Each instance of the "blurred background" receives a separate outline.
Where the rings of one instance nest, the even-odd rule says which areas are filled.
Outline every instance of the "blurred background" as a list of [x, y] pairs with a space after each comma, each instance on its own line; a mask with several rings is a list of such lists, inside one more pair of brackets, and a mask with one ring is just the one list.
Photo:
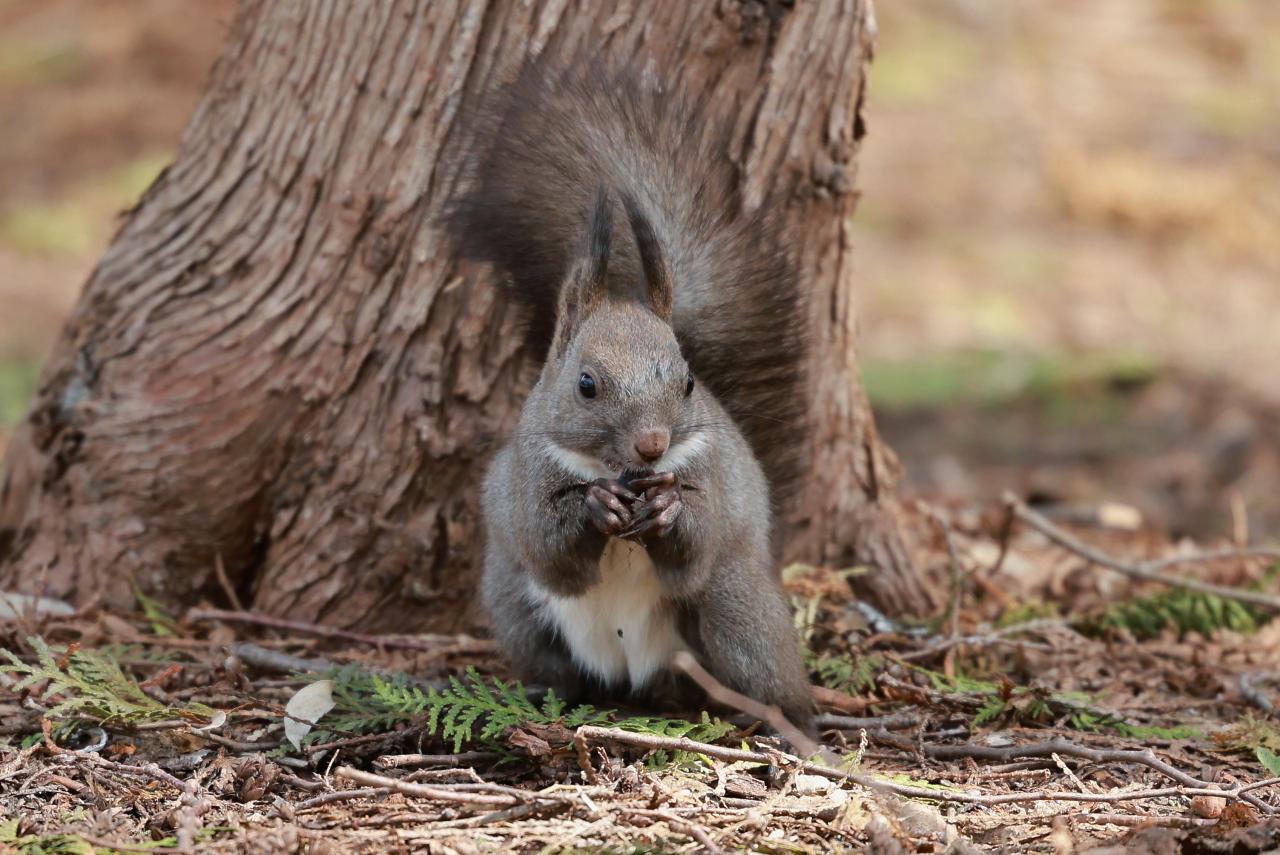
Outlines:
[[[859, 161], [860, 203], [855, 217], [863, 367], [882, 430], [905, 464], [909, 492], [932, 499], [983, 500], [1011, 488], [1067, 509], [1120, 501], [1172, 535], [1266, 539], [1280, 535], [1280, 2], [1265, 0], [880, 0], [878, 53], [871, 71], [867, 137]], [[0, 0], [0, 448], [20, 414], [63, 318], [126, 209], [169, 159], [235, 11], [231, 0]]]

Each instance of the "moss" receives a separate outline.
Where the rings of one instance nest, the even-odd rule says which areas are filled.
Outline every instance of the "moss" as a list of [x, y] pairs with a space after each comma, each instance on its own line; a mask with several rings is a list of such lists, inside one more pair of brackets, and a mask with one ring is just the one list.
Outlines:
[[862, 365], [863, 382], [873, 406], [895, 409], [929, 409], [961, 404], [994, 406], [1032, 395], [1050, 414], [1075, 418], [1085, 414], [1097, 417], [1112, 409], [1106, 403], [1120, 390], [1152, 380], [1157, 372], [1156, 364], [1141, 354], [1120, 352], [1085, 354], [1029, 354], [994, 351], [966, 351], [898, 360], [868, 359]]

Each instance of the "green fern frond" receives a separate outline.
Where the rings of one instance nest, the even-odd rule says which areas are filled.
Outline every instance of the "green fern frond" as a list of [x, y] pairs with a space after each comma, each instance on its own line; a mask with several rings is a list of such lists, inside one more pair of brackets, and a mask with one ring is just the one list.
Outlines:
[[978, 726], [988, 723], [997, 719], [1007, 711], [1008, 705], [1004, 699], [998, 695], [993, 695], [984, 702], [973, 718], [973, 725]]
[[1207, 637], [1219, 629], [1227, 629], [1246, 634], [1255, 632], [1268, 617], [1264, 612], [1234, 600], [1228, 600], [1210, 593], [1191, 591], [1184, 588], [1173, 588], [1149, 596], [1137, 597], [1111, 606], [1100, 616], [1082, 623], [1080, 628], [1095, 635], [1110, 629], [1123, 629], [1139, 639], [1149, 639], [1169, 628], [1175, 628], [1180, 635], [1193, 630]]
[[165, 705], [147, 695], [136, 680], [122, 669], [116, 658], [99, 651], [75, 649], [69, 655], [64, 651], [54, 651], [41, 637], [32, 637], [27, 640], [36, 654], [35, 664], [25, 662], [10, 650], [0, 649], [0, 671], [21, 676], [16, 685], [18, 690], [33, 688], [44, 682], [37, 697], [44, 703], [51, 703], [44, 716], [55, 723], [76, 719], [90, 718], [101, 724], [135, 725], [147, 722], [171, 719], [187, 713], [209, 718], [215, 711], [202, 704]]
[[873, 654], [856, 657], [849, 653], [835, 654], [816, 654], [806, 650], [805, 655], [807, 666], [817, 676], [819, 684], [834, 690], [851, 694], [865, 694], [875, 689], [876, 675], [884, 669], [885, 661], [883, 655]]
[[519, 682], [508, 683], [494, 678], [485, 678], [472, 668], [461, 678], [452, 677], [444, 689], [431, 688], [424, 691], [402, 674], [388, 676], [369, 674], [354, 667], [342, 668], [328, 675], [334, 682], [333, 698], [335, 705], [305, 740], [311, 745], [347, 735], [390, 730], [399, 724], [415, 724], [451, 744], [454, 752], [460, 751], [465, 742], [500, 748], [507, 729], [525, 724], [558, 725], [570, 730], [583, 725], [609, 726], [659, 736], [685, 736], [700, 741], [715, 741], [733, 731], [732, 726], [704, 714], [698, 722], [654, 717], [619, 718], [615, 712], [583, 704], [567, 710], [563, 701], [550, 691], [539, 706], [533, 702]]

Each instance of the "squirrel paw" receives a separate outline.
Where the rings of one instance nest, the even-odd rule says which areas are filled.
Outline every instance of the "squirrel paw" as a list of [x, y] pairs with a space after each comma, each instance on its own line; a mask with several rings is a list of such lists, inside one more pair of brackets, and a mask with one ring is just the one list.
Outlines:
[[585, 500], [590, 520], [601, 533], [607, 536], [617, 536], [632, 523], [633, 518], [629, 503], [637, 502], [638, 498], [617, 480], [598, 479], [589, 486]]
[[680, 489], [671, 472], [632, 481], [631, 486], [644, 491], [644, 499], [632, 515], [631, 525], [617, 536], [639, 540], [666, 537], [684, 507]]

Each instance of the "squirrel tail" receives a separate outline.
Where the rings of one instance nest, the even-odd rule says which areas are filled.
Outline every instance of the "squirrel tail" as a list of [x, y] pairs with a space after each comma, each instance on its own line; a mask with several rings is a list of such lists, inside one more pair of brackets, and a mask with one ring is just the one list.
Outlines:
[[[725, 408], [747, 438], [769, 481], [775, 502], [792, 492], [800, 476], [807, 432], [806, 307], [783, 238], [769, 217], [770, 203], [744, 213], [740, 197], [741, 176], [730, 155], [731, 129], [708, 121], [705, 108], [626, 68], [611, 69], [600, 61], [558, 72], [541, 63], [528, 64], [512, 84], [495, 91], [467, 122], [467, 157], [459, 190], [450, 203], [446, 222], [463, 256], [496, 265], [509, 297], [525, 306], [531, 342], [544, 357], [552, 334], [559, 288], [599, 187], [610, 188], [614, 199], [630, 196], [656, 237], [670, 267], [675, 290], [672, 326], [694, 373]], [[609, 263], [610, 288], [614, 295], [643, 281], [633, 238], [618, 234]]]

